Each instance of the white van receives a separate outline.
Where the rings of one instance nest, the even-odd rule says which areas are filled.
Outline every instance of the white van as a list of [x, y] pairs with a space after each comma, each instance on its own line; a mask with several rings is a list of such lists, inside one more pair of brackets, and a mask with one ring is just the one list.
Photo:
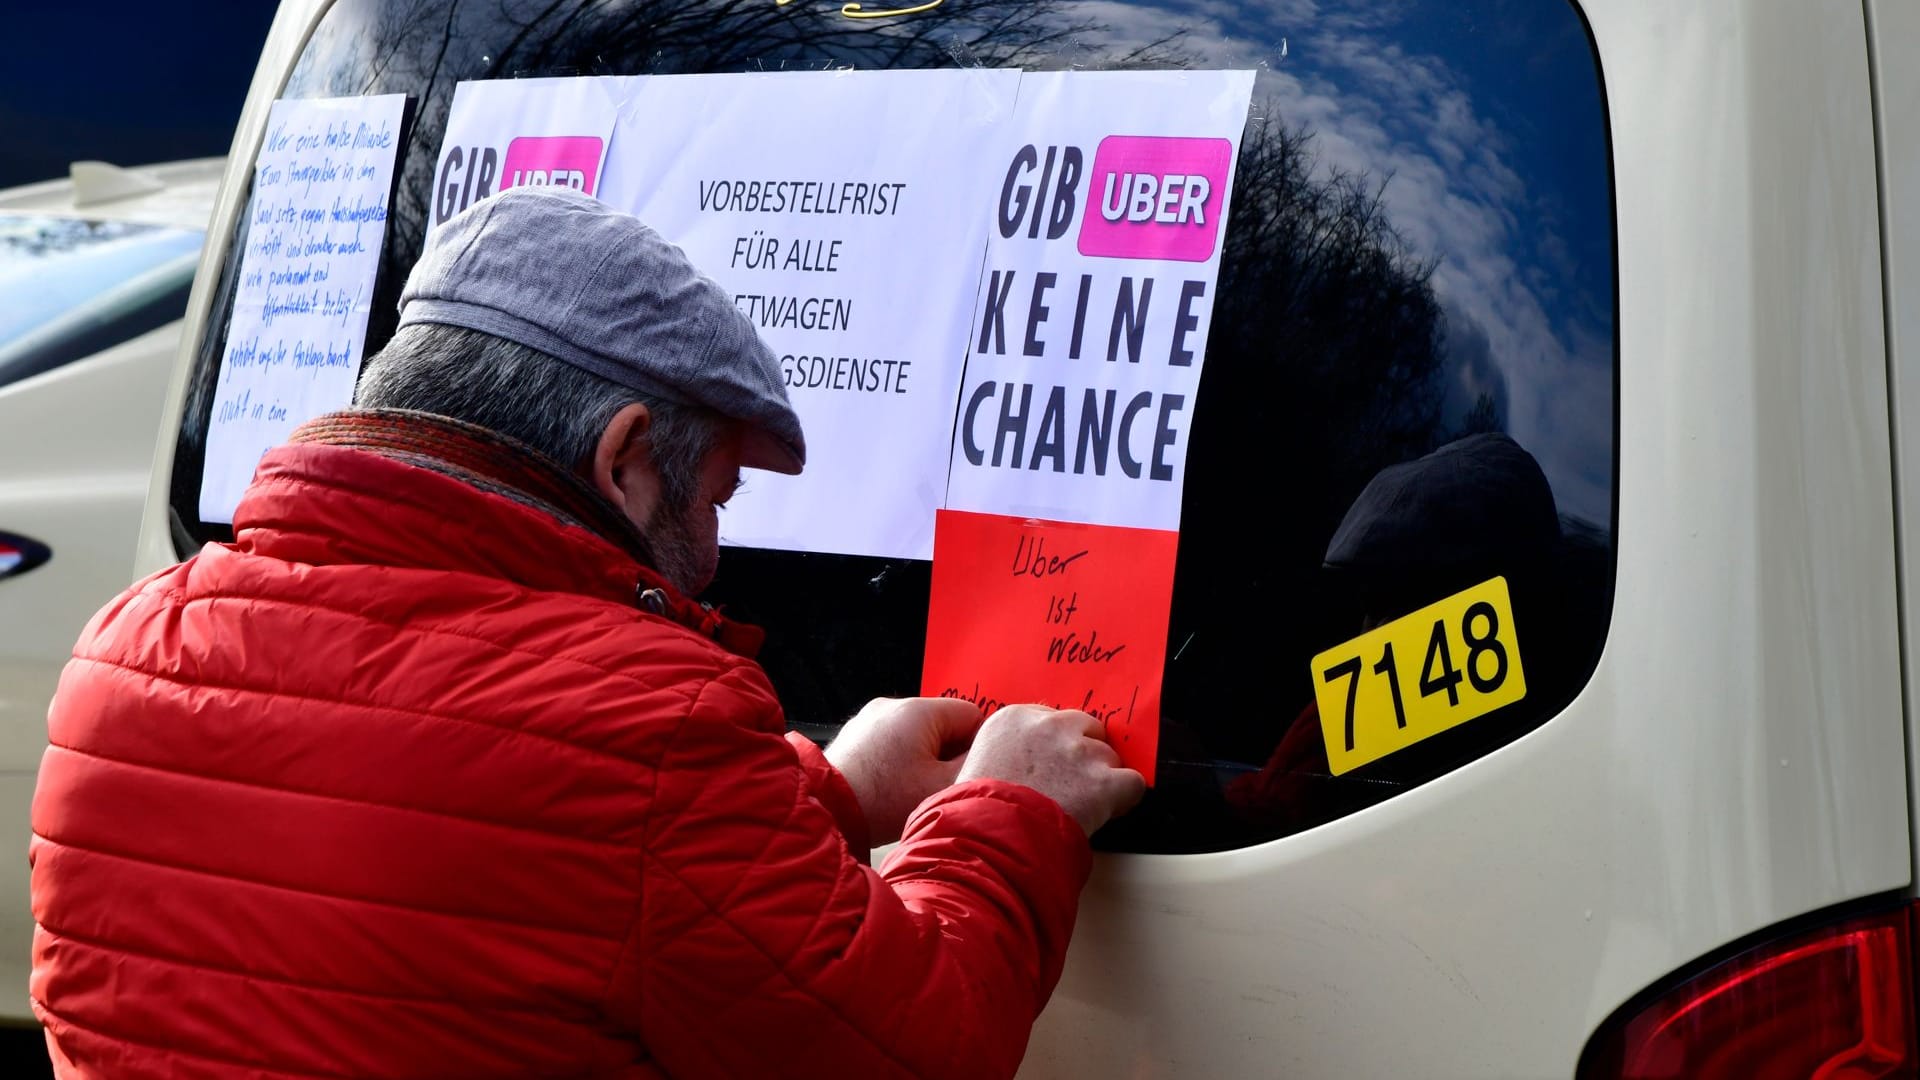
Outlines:
[[[85, 621], [127, 583], [147, 490], [152, 451], [182, 334], [182, 321], [224, 161], [214, 158], [124, 169], [98, 162], [75, 162], [70, 177], [0, 191], [0, 828], [16, 852], [28, 842], [30, 800], [46, 738], [46, 714], [58, 676]], [[0, 1023], [32, 1023], [26, 981], [32, 929], [25, 859], [0, 860]]]
[[[199, 512], [207, 432], [269, 106], [275, 99], [407, 94], [411, 111], [365, 345], [378, 348], [436, 202], [435, 172], [457, 84], [529, 77], [892, 68], [1235, 69], [1255, 72], [1193, 430], [1166, 657], [1156, 788], [1142, 808], [1103, 833], [1064, 980], [1034, 1034], [1024, 1077], [1599, 1077], [1912, 1076], [1920, 1072], [1915, 1012], [1911, 766], [1903, 677], [1914, 635], [1910, 512], [1920, 491], [1920, 91], [1920, 7], [1897, 0], [1447, 0], [1191, 3], [1186, 0], [630, 0], [284, 0], [243, 113], [192, 302], [140, 538], [142, 574], [229, 535]], [[918, 688], [930, 573], [924, 562], [733, 549], [714, 592], [772, 633], [764, 659], [796, 726], [823, 735], [871, 694]], [[1524, 697], [1400, 752], [1335, 772], [1327, 654], [1361, 633], [1494, 576], [1506, 578], [1527, 681]], [[1428, 655], [1419, 693], [1447, 693], [1452, 662]], [[1458, 454], [1497, 445], [1506, 467]]]

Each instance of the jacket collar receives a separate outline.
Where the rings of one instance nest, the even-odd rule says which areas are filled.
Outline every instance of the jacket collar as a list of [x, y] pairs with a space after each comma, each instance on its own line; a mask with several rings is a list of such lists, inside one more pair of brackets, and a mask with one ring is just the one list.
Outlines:
[[742, 655], [754, 655], [764, 635], [680, 594], [652, 568], [646, 542], [623, 515], [582, 481], [524, 444], [485, 429], [443, 417], [397, 410], [363, 410], [331, 414], [302, 425], [284, 445], [266, 453], [234, 516], [236, 549], [313, 565], [364, 564], [475, 573], [546, 591], [569, 592], [626, 604], [682, 624]]

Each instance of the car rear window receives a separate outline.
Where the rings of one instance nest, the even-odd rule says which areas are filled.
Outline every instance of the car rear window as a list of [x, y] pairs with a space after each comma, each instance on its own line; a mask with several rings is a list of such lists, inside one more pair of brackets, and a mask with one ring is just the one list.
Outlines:
[[7, 299], [0, 307], [0, 386], [49, 371], [182, 318], [204, 235], [201, 231], [141, 224], [26, 214], [0, 214], [0, 295]]
[[[1097, 838], [1109, 849], [1190, 853], [1260, 843], [1340, 817], [1446, 773], [1554, 717], [1589, 678], [1605, 636], [1613, 591], [1617, 381], [1613, 204], [1602, 76], [1580, 11], [1558, 0], [1436, 0], [1205, 5], [1178, 0], [975, 0], [889, 5], [778, 1], [338, 0], [319, 23], [282, 92], [288, 99], [407, 93], [413, 102], [366, 340], [369, 356], [393, 334], [397, 296], [428, 228], [442, 134], [458, 82], [532, 77], [986, 66], [1029, 70], [1248, 69], [1255, 71], [1191, 438], [1166, 653], [1157, 785], [1143, 806]], [[729, 548], [711, 596], [771, 632], [762, 659], [796, 728], [824, 739], [869, 696], [916, 693], [925, 644], [930, 562]], [[231, 534], [195, 516], [209, 412], [248, 214], [240, 217], [195, 370], [175, 462], [172, 504], [180, 550]], [[1383, 710], [1389, 693], [1399, 728], [1433, 733], [1378, 757], [1352, 743], [1355, 701]]]

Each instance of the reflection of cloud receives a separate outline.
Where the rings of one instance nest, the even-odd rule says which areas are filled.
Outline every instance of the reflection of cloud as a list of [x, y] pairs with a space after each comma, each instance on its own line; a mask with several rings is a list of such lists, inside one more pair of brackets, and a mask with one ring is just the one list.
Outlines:
[[[1336, 171], [1387, 180], [1383, 200], [1394, 226], [1419, 255], [1439, 257], [1431, 283], [1453, 329], [1448, 385], [1504, 385], [1508, 431], [1540, 459], [1564, 511], [1599, 522], [1609, 522], [1613, 455], [1611, 303], [1593, 292], [1610, 288], [1610, 267], [1579, 266], [1561, 233], [1567, 211], [1552, 191], [1530, 191], [1524, 145], [1476, 103], [1463, 78], [1439, 58], [1411, 53], [1384, 30], [1399, 18], [1392, 5], [1371, 5], [1362, 13], [1322, 11], [1318, 0], [1276, 0], [1252, 7], [1199, 0], [1176, 0], [1160, 8], [1088, 0], [1063, 4], [1063, 13], [1108, 27], [1103, 40], [1081, 40], [1082, 48], [1121, 50], [1165, 39], [1193, 66], [1256, 69], [1255, 113], [1275, 116], [1291, 129], [1312, 131], [1320, 175]], [[1577, 213], [1605, 213], [1606, 207], [1578, 207]]]
[[1442, 410], [1443, 425], [1448, 432], [1457, 431], [1483, 396], [1491, 400], [1497, 416], [1505, 418], [1510, 412], [1510, 402], [1506, 376], [1494, 361], [1491, 343], [1484, 329], [1468, 318], [1456, 317], [1449, 321], [1447, 329], [1447, 350], [1448, 370], [1445, 377]]

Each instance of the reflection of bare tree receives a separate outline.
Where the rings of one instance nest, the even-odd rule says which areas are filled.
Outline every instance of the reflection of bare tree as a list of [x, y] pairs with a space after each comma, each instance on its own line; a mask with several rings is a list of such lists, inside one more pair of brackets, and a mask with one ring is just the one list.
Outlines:
[[[1262, 670], [1274, 658], [1312, 655], [1333, 619], [1316, 600], [1316, 572], [1335, 526], [1366, 482], [1381, 468], [1422, 455], [1444, 439], [1442, 414], [1446, 319], [1429, 283], [1436, 262], [1413, 251], [1384, 211], [1385, 181], [1317, 168], [1311, 132], [1287, 127], [1258, 109], [1242, 143], [1188, 462], [1189, 487], [1210, 483], [1216, 495], [1184, 502], [1172, 640], [1205, 639], [1170, 669], [1164, 697], [1169, 718], [1189, 717], [1206, 754], [1257, 762], [1271, 747], [1272, 728], [1222, 712], [1221, 687], [1245, 686], [1245, 671]], [[1265, 632], [1249, 638], [1218, 634], [1221, 595], [1232, 595], [1241, 610], [1272, 613]], [[1239, 703], [1261, 716], [1277, 707], [1264, 697]], [[1303, 691], [1281, 677], [1277, 685], [1286, 701]], [[1220, 497], [1220, 487], [1242, 485], [1241, 498]]]
[[[1311, 135], [1270, 118], [1249, 123], [1238, 162], [1204, 378], [1211, 384], [1232, 380], [1232, 393], [1202, 390], [1192, 447], [1195, 470], [1253, 456], [1297, 471], [1290, 508], [1301, 526], [1275, 542], [1300, 544], [1289, 562], [1310, 564], [1355, 493], [1382, 467], [1420, 455], [1441, 442], [1446, 319], [1429, 283], [1435, 262], [1415, 254], [1389, 221], [1381, 200], [1386, 183], [1330, 170], [1316, 171]], [[1187, 520], [1204, 529], [1215, 504], [1190, 506]]]
[[[1236, 172], [1236, 196], [1225, 243], [1210, 355], [1257, 367], [1262, 390], [1245, 420], [1264, 428], [1278, 420], [1309, 459], [1346, 473], [1330, 484], [1336, 517], [1352, 493], [1381, 467], [1419, 455], [1438, 443], [1442, 397], [1438, 383], [1444, 352], [1445, 318], [1429, 283], [1436, 261], [1419, 257], [1395, 229], [1383, 207], [1386, 182], [1330, 170], [1317, 175], [1311, 135], [1269, 118], [1248, 126]], [[1234, 375], [1244, 389], [1247, 372]]]

